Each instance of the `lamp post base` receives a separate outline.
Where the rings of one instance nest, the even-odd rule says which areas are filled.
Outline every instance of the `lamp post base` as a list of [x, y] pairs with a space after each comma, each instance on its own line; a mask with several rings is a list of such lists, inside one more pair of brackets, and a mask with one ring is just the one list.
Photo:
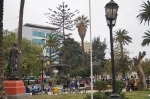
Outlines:
[[121, 99], [119, 94], [118, 94], [115, 93], [111, 95], [111, 99]]
[[41, 92], [44, 91], [44, 84], [41, 84]]

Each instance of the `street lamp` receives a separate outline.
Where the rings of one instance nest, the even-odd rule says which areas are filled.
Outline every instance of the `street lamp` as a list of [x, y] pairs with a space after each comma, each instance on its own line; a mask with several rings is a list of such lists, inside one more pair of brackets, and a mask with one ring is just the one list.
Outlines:
[[37, 60], [41, 61], [42, 67], [42, 75], [41, 88], [42, 93], [44, 91], [44, 87], [43, 74], [43, 69], [44, 61], [48, 61], [48, 56], [45, 56], [42, 54], [38, 55], [37, 55], [36, 59], [37, 57]]
[[106, 16], [107, 26], [109, 27], [110, 31], [110, 40], [111, 52], [111, 56], [112, 70], [112, 75], [113, 85], [112, 83], [113, 91], [111, 97], [111, 99], [120, 99], [120, 97], [117, 91], [116, 86], [115, 72], [114, 59], [113, 43], [112, 29], [115, 25], [116, 23], [117, 15], [118, 7], [119, 7], [117, 3], [116, 3], [112, 0], [110, 2], [106, 4], [105, 9]]

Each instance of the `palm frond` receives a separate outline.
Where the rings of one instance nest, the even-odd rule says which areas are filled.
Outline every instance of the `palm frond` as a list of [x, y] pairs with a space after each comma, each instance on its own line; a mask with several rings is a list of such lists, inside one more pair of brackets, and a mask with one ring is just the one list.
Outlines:
[[124, 29], [123, 30], [119, 29], [118, 31], [115, 31], [114, 42], [119, 42], [123, 44], [124, 46], [125, 44], [128, 45], [130, 43], [132, 43], [132, 39], [129, 35], [128, 37], [128, 31]]
[[139, 13], [136, 18], [140, 21], [140, 25], [144, 20], [144, 24], [146, 24], [146, 22], [147, 22], [149, 26], [150, 18], [150, 1], [148, 0], [147, 2], [143, 2], [143, 4], [141, 6], [142, 9], [138, 11], [140, 11], [140, 15]]
[[148, 46], [150, 42], [150, 31], [148, 29], [147, 32], [144, 32], [145, 35], [141, 38], [144, 38], [141, 44], [142, 46], [146, 46], [147, 45]]

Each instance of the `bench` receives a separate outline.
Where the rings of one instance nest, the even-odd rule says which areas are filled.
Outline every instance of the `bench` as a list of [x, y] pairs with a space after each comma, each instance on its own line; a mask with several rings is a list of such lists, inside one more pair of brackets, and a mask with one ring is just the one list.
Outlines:
[[85, 92], [86, 92], [86, 89], [85, 84], [80, 84], [78, 88], [80, 93], [82, 91]]
[[[139, 89], [139, 85], [134, 85], [134, 90], [138, 90]], [[126, 88], [127, 92], [128, 91], [131, 89], [129, 85], [127, 85]], [[150, 84], [147, 84], [147, 88], [150, 88]]]
[[[134, 88], [136, 90], [138, 90], [139, 86], [140, 85], [135, 85]], [[147, 88], [150, 88], [150, 84], [147, 84]]]
[[65, 84], [63, 86], [63, 92], [66, 92], [67, 91], [68, 93], [69, 89], [69, 85]]

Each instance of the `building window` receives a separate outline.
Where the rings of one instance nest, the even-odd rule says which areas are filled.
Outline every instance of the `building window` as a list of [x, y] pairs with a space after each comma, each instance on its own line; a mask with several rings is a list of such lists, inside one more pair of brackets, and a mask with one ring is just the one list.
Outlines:
[[44, 32], [36, 31], [32, 31], [32, 36], [41, 37], [45, 37], [45, 33]]
[[46, 33], [46, 37], [49, 37], [49, 33]]
[[33, 37], [32, 42], [42, 45], [46, 44], [45, 43], [45, 40], [39, 39], [34, 39]]
[[50, 48], [46, 48], [46, 53], [50, 53]]

